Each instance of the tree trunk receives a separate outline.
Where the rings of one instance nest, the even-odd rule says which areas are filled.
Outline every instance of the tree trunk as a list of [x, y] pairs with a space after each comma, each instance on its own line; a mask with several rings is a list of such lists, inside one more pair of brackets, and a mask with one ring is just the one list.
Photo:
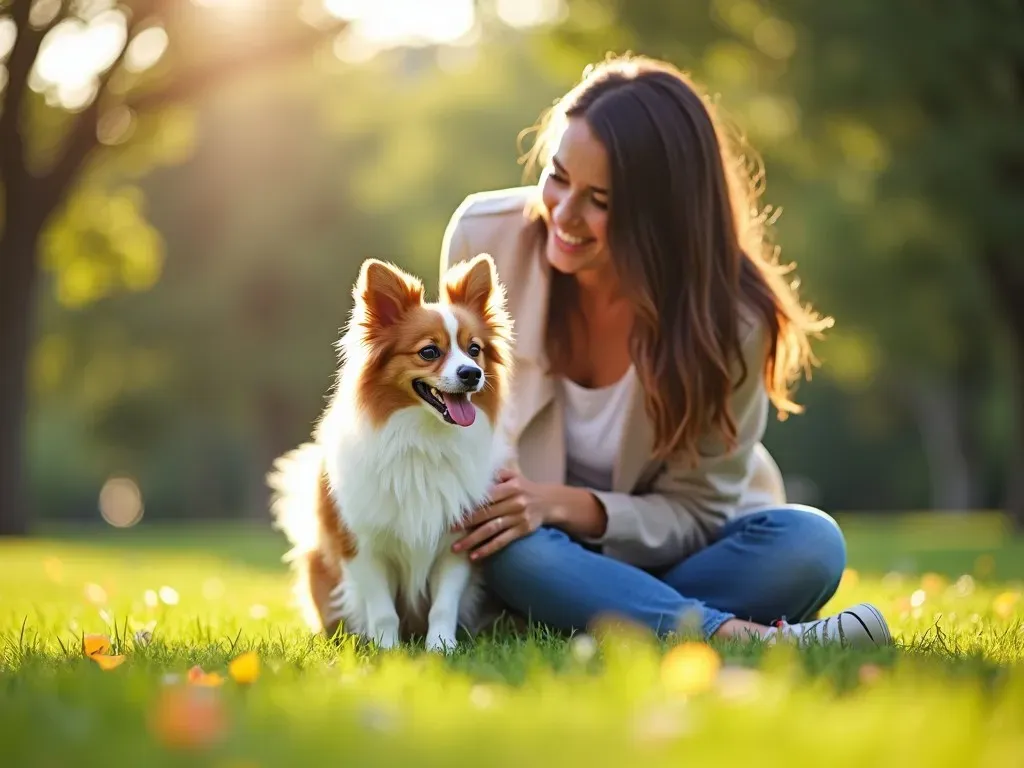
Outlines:
[[299, 440], [309, 439], [297, 434], [296, 425], [300, 423], [288, 397], [272, 386], [266, 386], [258, 398], [259, 405], [260, 437], [254, 451], [254, 463], [249, 476], [249, 489], [244, 518], [265, 524], [269, 517], [269, 489], [266, 483], [266, 475], [271, 469], [273, 462], [284, 452], [295, 446]]
[[[1006, 509], [1016, 532], [1024, 534], [1024, 332], [1016, 334], [1013, 347], [1016, 357], [1014, 390], [1016, 394], [1016, 399], [1013, 405], [1016, 410], [1016, 445], [1008, 466], [1008, 481]], [[1017, 310], [1020, 315], [1017, 326], [1024, 331], [1024, 307]]]
[[[991, 247], [985, 251], [982, 263], [986, 270], [993, 296], [1002, 309], [1008, 324], [1010, 352], [1015, 358], [1013, 362], [1014, 380], [1011, 386], [1015, 396], [1012, 406], [1016, 412], [1014, 419], [1016, 444], [1012, 451], [1007, 470], [1006, 510], [1016, 531], [1024, 531], [1024, 304], [1019, 303], [1024, 290], [1024, 269], [1020, 265], [1020, 256], [1015, 244], [1009, 248]], [[1024, 162], [1006, 167], [1020, 170], [1018, 189], [1024, 188]]]
[[978, 481], [977, 464], [970, 427], [969, 398], [961, 388], [962, 382], [955, 379], [950, 382], [922, 379], [909, 384], [904, 382], [902, 387], [921, 434], [929, 470], [930, 506], [935, 509], [954, 511], [966, 511], [976, 506]]
[[9, 219], [0, 238], [0, 366], [0, 536], [25, 535], [28, 531], [30, 517], [26, 495], [24, 444], [28, 398], [28, 364], [34, 318], [35, 292], [39, 271], [36, 254], [41, 227]]

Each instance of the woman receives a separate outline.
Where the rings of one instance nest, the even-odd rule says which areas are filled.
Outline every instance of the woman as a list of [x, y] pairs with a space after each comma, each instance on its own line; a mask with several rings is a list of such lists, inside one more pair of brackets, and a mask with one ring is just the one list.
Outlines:
[[547, 117], [533, 152], [544, 164], [538, 186], [472, 195], [459, 207], [446, 231], [440, 269], [484, 251], [494, 257], [516, 325], [516, 369], [509, 426], [519, 467], [498, 476], [490, 505], [475, 512], [455, 547], [483, 564], [490, 588], [517, 613], [563, 630], [582, 630], [601, 615], [627, 616], [664, 636], [694, 620], [705, 637], [787, 636], [877, 644], [891, 641], [886, 623], [874, 606], [860, 605], [821, 621], [790, 624], [812, 617], [835, 592], [845, 565], [845, 541], [835, 521], [817, 509], [785, 504], [780, 473], [761, 444], [771, 400], [782, 413], [799, 412], [786, 388], [812, 360], [808, 339], [831, 324], [802, 306], [773, 261], [737, 158], [730, 155], [707, 104], [677, 69], [646, 57], [625, 57], [593, 66]]

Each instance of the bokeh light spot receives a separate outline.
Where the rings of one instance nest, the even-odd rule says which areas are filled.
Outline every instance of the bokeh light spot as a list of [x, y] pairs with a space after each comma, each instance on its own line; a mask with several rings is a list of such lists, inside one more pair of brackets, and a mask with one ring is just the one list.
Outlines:
[[113, 527], [122, 528], [130, 527], [138, 523], [144, 514], [144, 510], [141, 491], [136, 483], [129, 478], [119, 477], [111, 477], [104, 484], [99, 495], [99, 509], [104, 520]]

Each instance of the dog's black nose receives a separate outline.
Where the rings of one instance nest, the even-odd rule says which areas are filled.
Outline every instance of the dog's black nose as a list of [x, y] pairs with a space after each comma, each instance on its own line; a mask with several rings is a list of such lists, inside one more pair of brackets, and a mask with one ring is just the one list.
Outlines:
[[482, 375], [481, 369], [475, 366], [463, 365], [458, 367], [456, 373], [461, 383], [465, 385], [474, 387], [478, 385], [481, 379]]

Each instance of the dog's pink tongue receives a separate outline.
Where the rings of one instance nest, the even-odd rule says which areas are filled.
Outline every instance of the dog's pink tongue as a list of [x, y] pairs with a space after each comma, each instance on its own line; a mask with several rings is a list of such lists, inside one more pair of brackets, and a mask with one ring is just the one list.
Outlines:
[[475, 419], [475, 408], [466, 395], [457, 395], [444, 393], [443, 398], [449, 414], [453, 421], [460, 426], [467, 427], [471, 425]]

